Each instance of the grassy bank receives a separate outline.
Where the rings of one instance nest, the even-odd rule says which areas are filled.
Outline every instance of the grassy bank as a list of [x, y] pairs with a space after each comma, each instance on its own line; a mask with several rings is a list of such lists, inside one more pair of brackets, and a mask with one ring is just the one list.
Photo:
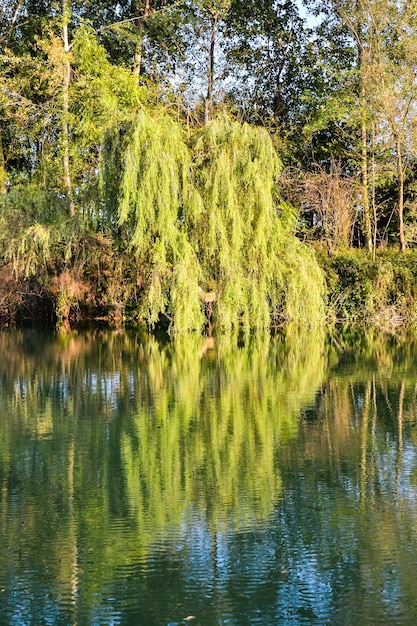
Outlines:
[[317, 256], [326, 277], [328, 299], [327, 308], [329, 322], [346, 322], [373, 325], [389, 331], [399, 326], [417, 327], [417, 252], [411, 250], [404, 253], [394, 250], [378, 252], [374, 261], [365, 250], [351, 250], [343, 252], [339, 252], [331, 256], [319, 252]]

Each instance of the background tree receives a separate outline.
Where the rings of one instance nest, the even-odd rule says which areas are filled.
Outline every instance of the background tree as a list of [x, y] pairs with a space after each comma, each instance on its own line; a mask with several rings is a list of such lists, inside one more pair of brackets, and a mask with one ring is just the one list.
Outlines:
[[[365, 246], [372, 251], [378, 242], [388, 235], [391, 241], [399, 241], [401, 251], [405, 249], [406, 241], [404, 219], [404, 205], [413, 200], [413, 192], [407, 181], [412, 179], [411, 172], [415, 149], [414, 137], [416, 88], [415, 83], [415, 28], [412, 5], [395, 3], [391, 6], [379, 0], [363, 0], [355, 2], [335, 0], [331, 3], [315, 4], [317, 13], [321, 11], [326, 18], [317, 30], [322, 49], [326, 50], [335, 33], [344, 32], [344, 50], [350, 50], [350, 64], [343, 73], [338, 72], [339, 83], [324, 106], [318, 108], [304, 129], [311, 130], [312, 143], [319, 143], [321, 152], [327, 143], [333, 158], [337, 156], [338, 145], [334, 140], [334, 132], [347, 131], [345, 146], [350, 146], [350, 156], [344, 157], [345, 171], [350, 176], [355, 170], [360, 172], [362, 184], [362, 200], [360, 208], [363, 216], [363, 235]], [[331, 34], [327, 28], [326, 23], [331, 25]], [[391, 219], [394, 212], [397, 218]]]
[[271, 0], [249, 1], [233, 0], [227, 19], [227, 58], [229, 69], [236, 78], [230, 90], [232, 100], [247, 120], [266, 125], [283, 126], [293, 123], [297, 120], [301, 105], [300, 98], [304, 90], [303, 83], [308, 62], [311, 47], [308, 41], [309, 31], [300, 15], [296, 4], [289, 0], [278, 3]]
[[62, 31], [63, 53], [63, 59], [62, 63], [63, 67], [62, 90], [62, 115], [63, 171], [64, 185], [66, 192], [71, 215], [75, 215], [75, 208], [72, 189], [72, 179], [70, 169], [70, 155], [69, 144], [70, 140], [69, 115], [69, 106], [70, 108], [69, 95], [71, 75], [70, 47], [68, 29], [71, 16], [71, 6], [69, 0], [62, 0]]
[[415, 35], [415, 19], [412, 8], [408, 3], [396, 3], [390, 8], [388, 20], [385, 7], [377, 3], [373, 10], [374, 37], [378, 44], [372, 79], [374, 86], [372, 93], [372, 103], [375, 108], [378, 126], [378, 135], [381, 153], [392, 163], [397, 190], [394, 199], [398, 225], [398, 238], [401, 252], [404, 252], [406, 245], [406, 231], [404, 221], [404, 209], [406, 198], [411, 196], [406, 187], [411, 165], [414, 160], [416, 145], [415, 129], [417, 110], [416, 50]]
[[207, 19], [209, 23], [209, 33], [207, 51], [207, 91], [204, 103], [204, 123], [206, 124], [211, 120], [212, 116], [213, 93], [215, 70], [215, 49], [218, 26], [219, 22], [225, 19], [230, 8], [231, 0], [198, 0], [198, 6], [202, 13], [203, 20]]
[[[339, 63], [335, 63], [335, 56], [330, 54], [331, 68], [324, 60], [325, 75], [335, 76], [336, 80], [330, 80], [331, 91], [327, 88], [318, 94], [323, 98], [316, 110], [306, 127], [320, 132], [314, 141], [326, 144], [326, 132], [331, 141], [329, 158], [339, 160], [342, 155], [334, 152], [334, 147], [340, 147], [333, 140], [334, 133], [342, 138], [344, 169], [351, 174], [353, 168], [357, 170], [361, 180], [361, 202], [360, 209], [362, 216], [362, 234], [365, 247], [372, 253], [373, 245], [368, 171], [369, 167], [369, 144], [371, 112], [369, 106], [369, 92], [366, 80], [372, 61], [372, 54], [369, 48], [369, 33], [370, 17], [364, 1], [354, 2], [347, 0], [332, 0], [331, 3], [312, 3], [313, 10], [320, 18], [321, 22], [316, 31], [318, 38], [320, 60], [327, 54], [327, 48], [334, 50], [335, 46], [340, 47], [337, 56]], [[340, 52], [345, 53], [347, 62], [340, 64]]]

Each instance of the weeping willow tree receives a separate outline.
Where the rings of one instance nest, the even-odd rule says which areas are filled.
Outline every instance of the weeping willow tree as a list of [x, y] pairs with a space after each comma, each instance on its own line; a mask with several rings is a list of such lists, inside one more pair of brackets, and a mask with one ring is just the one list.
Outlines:
[[191, 205], [187, 198], [193, 195], [191, 173], [191, 153], [185, 142], [185, 136], [181, 127], [165, 114], [154, 118], [142, 110], [138, 115], [125, 151], [119, 151], [119, 129], [106, 137], [103, 166], [105, 193], [111, 192], [114, 187], [114, 178], [106, 176], [106, 172], [115, 172], [114, 161], [120, 154], [122, 173], [117, 201], [120, 225], [125, 226], [138, 263], [143, 267], [143, 287], [141, 307], [141, 316], [151, 327], [163, 316], [170, 318], [172, 328], [179, 332], [204, 326], [204, 317], [198, 298], [198, 287], [200, 279], [200, 268], [196, 252], [188, 236], [185, 218], [185, 204], [190, 211]]
[[[162, 315], [170, 319], [172, 331], [178, 332], [203, 328], [205, 321], [197, 290], [213, 290], [216, 295], [215, 323], [218, 329], [229, 331], [236, 329], [269, 328], [272, 323], [286, 322], [315, 324], [323, 318], [324, 280], [311, 251], [297, 240], [293, 233], [295, 217], [291, 209], [280, 202], [276, 190], [282, 165], [266, 130], [235, 122], [224, 116], [213, 121], [189, 137], [181, 126], [164, 113], [154, 117], [143, 111], [138, 116], [121, 157], [122, 174], [117, 198], [120, 225], [126, 228], [133, 250], [144, 270], [141, 316], [150, 326], [154, 325]], [[103, 173], [110, 170], [105, 163], [116, 155], [108, 136], [104, 153]], [[105, 181], [106, 189], [114, 188], [114, 180]], [[118, 129], [114, 136], [118, 142]]]
[[277, 192], [277, 183], [281, 170], [281, 162], [265, 129], [239, 124], [221, 116], [201, 131], [192, 147], [196, 158], [194, 180], [204, 202], [204, 210], [197, 213], [194, 236], [204, 277], [218, 291], [217, 322], [220, 327], [229, 330], [242, 324], [244, 328], [268, 328], [271, 323], [286, 321], [314, 323], [323, 317], [323, 278], [314, 258], [309, 249], [299, 243], [294, 234], [295, 216], [290, 207], [280, 202]]

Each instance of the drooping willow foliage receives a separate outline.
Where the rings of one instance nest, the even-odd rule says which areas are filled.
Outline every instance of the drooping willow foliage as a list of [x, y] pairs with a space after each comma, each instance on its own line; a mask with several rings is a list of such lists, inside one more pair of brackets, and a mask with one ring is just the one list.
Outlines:
[[323, 315], [323, 278], [310, 251], [299, 242], [293, 234], [294, 216], [290, 208], [279, 201], [276, 191], [281, 164], [268, 133], [263, 129], [233, 122], [226, 118], [220, 118], [202, 130], [193, 146], [196, 161], [194, 180], [204, 202], [204, 211], [197, 214], [199, 219], [193, 240], [197, 245], [200, 263], [206, 280], [214, 284], [219, 296], [217, 308], [217, 322], [220, 327], [230, 330], [242, 324], [244, 328], [268, 328], [272, 322], [291, 321], [313, 323]]
[[[138, 116], [120, 163], [122, 173], [117, 201], [120, 224], [126, 227], [136, 259], [145, 269], [141, 315], [152, 326], [162, 314], [170, 319], [172, 331], [179, 332], [202, 328], [205, 320], [198, 294], [199, 287], [204, 291], [212, 290], [216, 293], [215, 315], [216, 327], [222, 330], [268, 328], [272, 323], [288, 322], [315, 324], [323, 318], [324, 284], [323, 277], [311, 251], [297, 240], [293, 233], [294, 219], [291, 209], [280, 202], [276, 190], [281, 168], [281, 162], [266, 131], [220, 117], [190, 136], [166, 114], [151, 116], [142, 110]], [[107, 137], [108, 154], [115, 157]], [[115, 183], [105, 181], [108, 190]]]
[[[178, 331], [203, 327], [204, 317], [198, 297], [198, 287], [200, 279], [199, 265], [196, 253], [188, 237], [184, 217], [185, 204], [191, 207], [188, 197], [193, 195], [191, 175], [191, 153], [185, 142], [185, 136], [181, 127], [168, 116], [153, 117], [142, 111], [139, 115], [124, 153], [114, 149], [114, 142], [119, 146], [120, 137], [116, 129], [113, 142], [111, 136], [106, 138], [103, 169], [104, 174], [115, 172], [114, 159], [120, 153], [122, 161], [119, 166], [122, 171], [119, 194], [117, 199], [120, 225], [125, 225], [138, 263], [144, 267], [144, 286], [141, 311], [144, 320], [151, 326], [157, 322], [161, 314], [171, 319], [172, 328]], [[111, 193], [114, 188], [114, 179], [105, 176], [105, 193]]]

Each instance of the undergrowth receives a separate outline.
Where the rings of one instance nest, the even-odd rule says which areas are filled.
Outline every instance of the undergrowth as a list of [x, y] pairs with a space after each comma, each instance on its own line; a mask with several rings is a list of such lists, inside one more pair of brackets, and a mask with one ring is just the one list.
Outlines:
[[337, 253], [332, 256], [328, 256], [322, 253], [318, 254], [319, 263], [325, 272], [328, 296], [327, 309], [329, 322], [347, 322], [372, 324], [388, 330], [398, 326], [407, 325], [417, 328], [417, 251], [412, 250], [402, 253], [395, 250], [378, 252], [374, 261], [365, 250], [350, 250]]

